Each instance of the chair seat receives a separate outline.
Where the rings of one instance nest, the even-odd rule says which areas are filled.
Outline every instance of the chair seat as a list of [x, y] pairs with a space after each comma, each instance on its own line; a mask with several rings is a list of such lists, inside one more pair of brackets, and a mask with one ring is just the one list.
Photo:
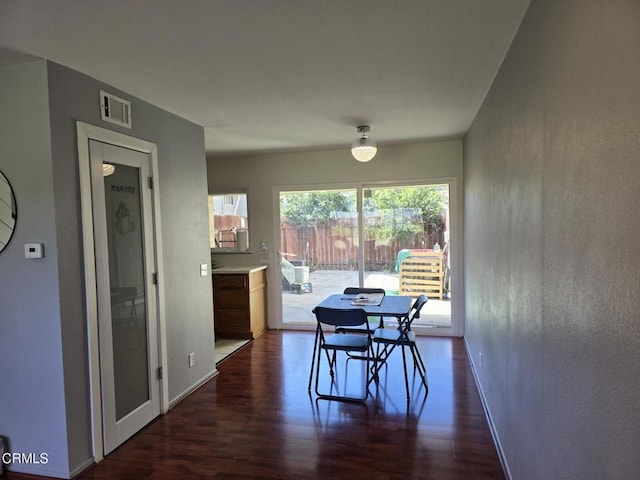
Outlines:
[[333, 334], [325, 338], [324, 344], [320, 347], [324, 349], [329, 349], [351, 351], [351, 350], [364, 352], [368, 350], [369, 346], [369, 341], [368, 336], [344, 334]]
[[[374, 331], [373, 342], [389, 344], [398, 343], [400, 342], [400, 332], [396, 329], [378, 329]], [[406, 344], [411, 343], [415, 343], [415, 334], [412, 330], [407, 333], [409, 339], [402, 342]]]

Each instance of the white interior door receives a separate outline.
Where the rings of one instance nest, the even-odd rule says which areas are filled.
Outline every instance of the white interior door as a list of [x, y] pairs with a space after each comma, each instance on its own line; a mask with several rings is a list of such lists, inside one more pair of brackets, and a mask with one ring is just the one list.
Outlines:
[[110, 452], [159, 415], [161, 385], [159, 372], [156, 274], [154, 243], [154, 231], [151, 189], [149, 184], [150, 160], [149, 154], [90, 139], [89, 145], [96, 275], [100, 372], [104, 453]]

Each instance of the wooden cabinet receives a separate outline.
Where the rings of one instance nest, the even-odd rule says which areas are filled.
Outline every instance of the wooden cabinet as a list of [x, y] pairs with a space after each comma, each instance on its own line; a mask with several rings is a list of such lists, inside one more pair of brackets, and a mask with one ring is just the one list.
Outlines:
[[214, 326], [216, 338], [232, 338], [251, 339], [255, 338], [264, 332], [267, 326], [266, 292], [266, 268], [222, 268], [213, 271]]

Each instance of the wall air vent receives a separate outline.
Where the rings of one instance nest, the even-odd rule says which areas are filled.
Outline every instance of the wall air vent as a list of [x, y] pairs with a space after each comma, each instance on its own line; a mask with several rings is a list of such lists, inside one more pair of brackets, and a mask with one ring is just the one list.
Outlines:
[[131, 121], [131, 102], [104, 91], [100, 90], [100, 108], [102, 120], [106, 121], [128, 128], [132, 128]]

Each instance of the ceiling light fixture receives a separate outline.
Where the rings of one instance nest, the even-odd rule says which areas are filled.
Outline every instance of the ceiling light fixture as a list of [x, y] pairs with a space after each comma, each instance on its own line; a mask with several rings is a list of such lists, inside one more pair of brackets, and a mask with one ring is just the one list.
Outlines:
[[362, 135], [352, 144], [351, 153], [355, 159], [361, 162], [368, 162], [376, 155], [377, 149], [376, 143], [368, 137], [368, 133], [371, 127], [367, 125], [357, 126], [357, 132]]
[[115, 171], [115, 166], [111, 164], [105, 163], [104, 162], [102, 166], [103, 168], [103, 176], [108, 176], [112, 175]]

